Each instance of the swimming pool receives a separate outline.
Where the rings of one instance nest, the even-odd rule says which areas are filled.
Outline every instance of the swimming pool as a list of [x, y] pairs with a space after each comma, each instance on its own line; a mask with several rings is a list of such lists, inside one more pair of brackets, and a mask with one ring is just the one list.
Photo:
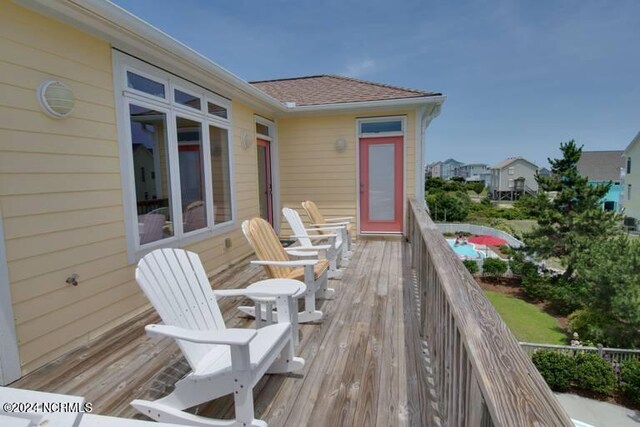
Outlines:
[[461, 258], [470, 258], [475, 259], [480, 258], [484, 258], [485, 254], [476, 250], [474, 244], [469, 243], [462, 245], [455, 246], [455, 239], [447, 239], [447, 241], [450, 246], [456, 253]]

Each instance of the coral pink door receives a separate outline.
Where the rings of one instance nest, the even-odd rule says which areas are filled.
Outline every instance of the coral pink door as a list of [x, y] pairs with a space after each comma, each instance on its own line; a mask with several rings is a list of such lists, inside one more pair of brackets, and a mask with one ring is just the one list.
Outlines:
[[360, 232], [402, 232], [403, 221], [403, 137], [377, 137], [375, 138], [360, 138]]
[[269, 140], [257, 139], [258, 161], [258, 178], [259, 200], [260, 216], [273, 225], [272, 191], [271, 168], [271, 149]]

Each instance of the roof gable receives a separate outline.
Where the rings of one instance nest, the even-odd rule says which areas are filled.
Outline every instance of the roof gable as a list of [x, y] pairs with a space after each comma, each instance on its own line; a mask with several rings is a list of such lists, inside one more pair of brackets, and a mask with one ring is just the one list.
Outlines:
[[430, 92], [394, 86], [336, 75], [316, 75], [300, 77], [250, 82], [254, 86], [283, 103], [293, 103], [297, 106], [304, 106], [373, 101], [385, 100], [419, 98], [442, 95], [440, 93]]
[[517, 156], [519, 157], [510, 157], [490, 167], [490, 169], [502, 169], [519, 160], [524, 162], [527, 163], [532, 166], [536, 169], [538, 169], [538, 166], [534, 163], [522, 157]]
[[631, 150], [639, 143], [640, 143], [640, 130], [637, 135], [634, 138], [629, 144], [626, 148], [623, 153], [623, 155], [627, 156], [629, 155]]

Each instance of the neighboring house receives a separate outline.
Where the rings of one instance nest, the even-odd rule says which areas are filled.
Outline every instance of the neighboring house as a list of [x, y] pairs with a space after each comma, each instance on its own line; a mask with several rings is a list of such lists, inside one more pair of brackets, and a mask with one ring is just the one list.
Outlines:
[[590, 185], [605, 184], [611, 182], [611, 187], [607, 194], [603, 197], [602, 202], [603, 209], [609, 211], [618, 211], [621, 209], [622, 183], [622, 173], [625, 166], [624, 152], [620, 150], [613, 150], [611, 151], [583, 151], [577, 166], [581, 176], [588, 177]]
[[636, 219], [636, 221], [640, 219], [640, 131], [627, 147], [623, 153], [624, 159], [624, 175], [622, 197], [622, 203], [624, 210], [624, 215]]
[[[445, 102], [441, 93], [414, 90], [337, 76], [326, 75], [248, 83], [112, 3], [93, 0], [0, 0], [2, 111], [0, 122], [0, 296], [0, 383], [5, 384], [81, 346], [149, 308], [148, 302], [134, 282], [135, 263], [155, 247], [184, 247], [199, 254], [210, 276], [252, 253], [239, 227], [243, 220], [263, 214], [279, 231], [282, 206], [298, 208], [304, 199], [314, 200], [327, 215], [356, 217], [357, 233], [403, 233], [408, 197], [424, 201], [424, 145], [426, 128]], [[75, 104], [68, 116], [53, 118]], [[70, 285], [67, 280], [77, 274], [78, 286]]]
[[440, 177], [446, 180], [450, 179], [458, 175], [456, 175], [457, 168], [464, 164], [463, 163], [451, 158], [442, 162], [441, 168]]
[[515, 200], [524, 194], [535, 194], [538, 190], [538, 185], [535, 179], [535, 175], [538, 169], [537, 165], [521, 157], [510, 157], [496, 164], [491, 167], [491, 179], [489, 189], [489, 193], [492, 198], [496, 200]]
[[464, 177], [466, 181], [480, 181], [485, 183], [485, 185], [490, 184], [491, 172], [487, 164], [479, 163], [471, 164], [464, 164], [460, 166], [456, 169], [456, 176]]
[[431, 166], [431, 174], [430, 176], [435, 178], [437, 177], [442, 178], [442, 162], [438, 161], [439, 162], [432, 163]]

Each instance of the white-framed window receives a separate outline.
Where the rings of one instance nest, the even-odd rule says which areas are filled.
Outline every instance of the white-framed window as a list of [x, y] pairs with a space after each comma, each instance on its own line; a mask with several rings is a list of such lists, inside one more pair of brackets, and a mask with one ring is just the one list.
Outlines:
[[509, 167], [508, 170], [508, 174], [510, 175], [514, 175], [515, 171], [515, 168], [513, 167]]
[[130, 261], [134, 261], [149, 250], [166, 246], [173, 247], [182, 246], [232, 229], [235, 224], [235, 205], [233, 187], [231, 108], [230, 100], [167, 72], [122, 53], [114, 51], [114, 84], [119, 98], [117, 104], [120, 151], [127, 244]]
[[394, 116], [392, 117], [381, 117], [361, 119], [358, 120], [358, 132], [359, 136], [404, 136], [405, 116]]
[[631, 157], [627, 157], [626, 169], [626, 173], [629, 174], [631, 173], [631, 166], [632, 160], [631, 162]]
[[514, 186], [514, 181], [513, 179], [509, 179], [508, 182], [508, 186], [509, 188], [513, 188]]

